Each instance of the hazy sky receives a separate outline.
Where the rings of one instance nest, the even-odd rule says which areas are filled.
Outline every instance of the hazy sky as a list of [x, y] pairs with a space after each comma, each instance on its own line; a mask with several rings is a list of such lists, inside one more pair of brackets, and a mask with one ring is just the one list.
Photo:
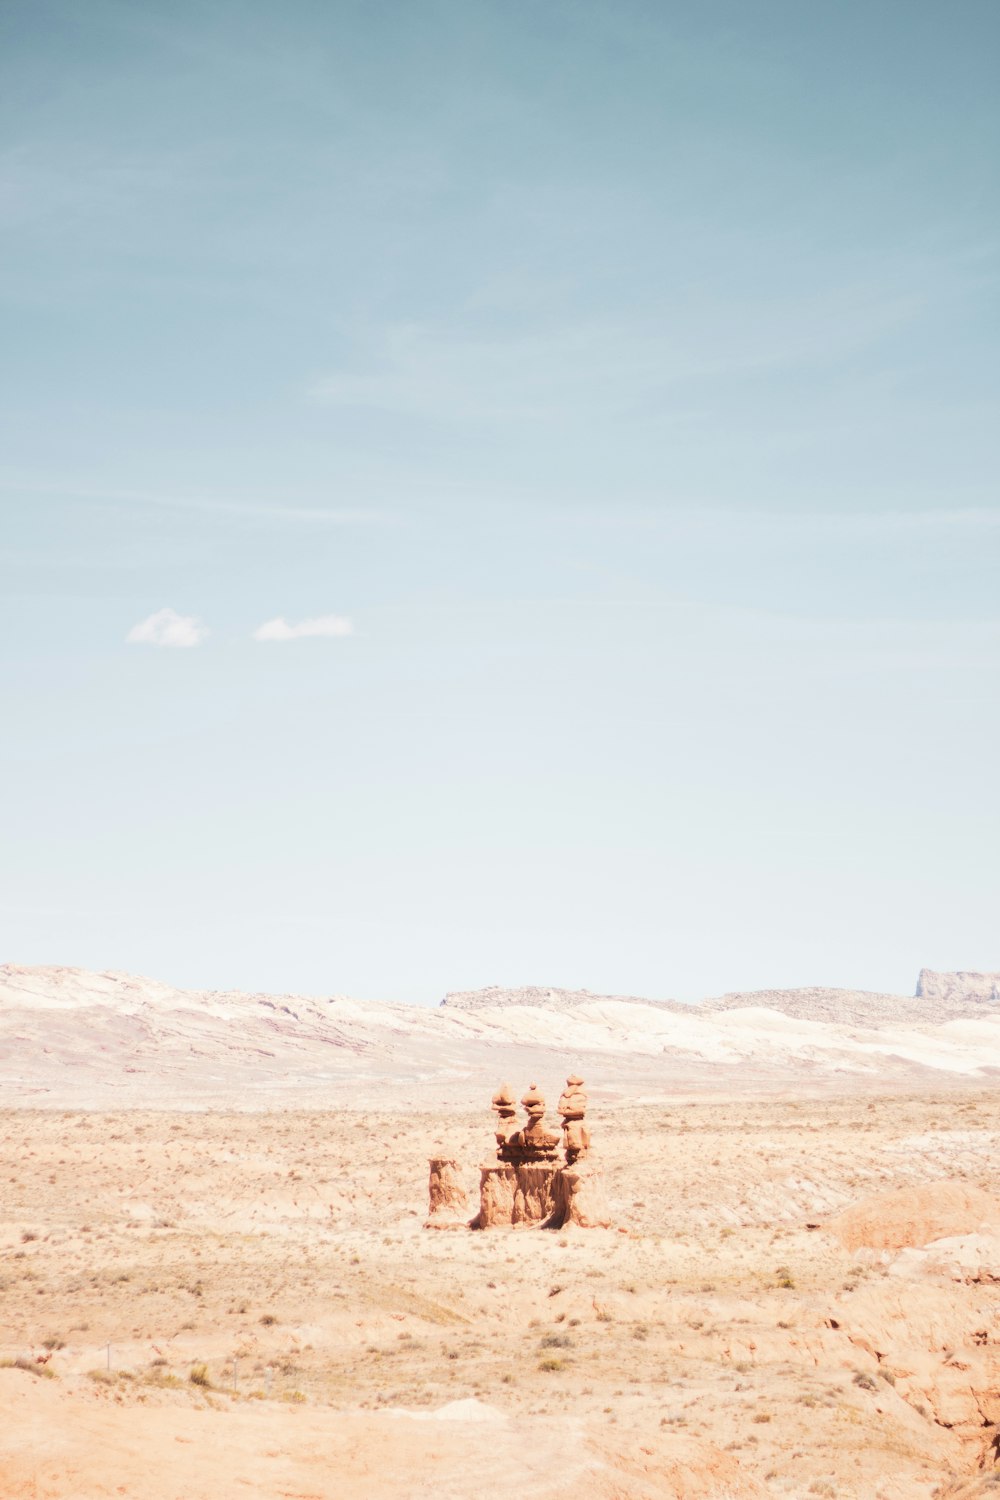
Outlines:
[[0, 489], [2, 792], [0, 815], [0, 960], [136, 970], [178, 983], [436, 1000], [449, 988], [531, 982], [667, 996], [807, 983], [910, 990], [919, 966], [1000, 968], [1000, 565], [998, 295], [1000, 260], [1000, 9], [995, 0], [453, 0], [232, 0], [6, 0], [0, 6]]

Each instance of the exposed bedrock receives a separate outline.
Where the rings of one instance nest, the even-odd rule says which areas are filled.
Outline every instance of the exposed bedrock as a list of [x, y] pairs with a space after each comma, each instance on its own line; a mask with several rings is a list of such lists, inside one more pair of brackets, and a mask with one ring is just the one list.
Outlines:
[[559, 1171], [555, 1163], [519, 1163], [498, 1162], [485, 1165], [481, 1168], [480, 1213], [475, 1226], [479, 1228], [541, 1224], [550, 1217], [554, 1207], [553, 1182]]
[[559, 1229], [572, 1225], [584, 1228], [609, 1227], [611, 1220], [599, 1168], [591, 1161], [564, 1167], [540, 1163], [516, 1164], [497, 1162], [481, 1167], [480, 1213], [474, 1225], [479, 1228], [514, 1227], [536, 1227]]
[[452, 1228], [467, 1227], [469, 1219], [468, 1196], [461, 1180], [461, 1174], [458, 1162], [451, 1158], [431, 1158], [429, 1164], [429, 1212], [425, 1228]]
[[552, 1185], [553, 1211], [545, 1227], [560, 1229], [572, 1225], [584, 1228], [607, 1228], [612, 1224], [600, 1171], [593, 1162], [582, 1162], [561, 1168], [556, 1174]]

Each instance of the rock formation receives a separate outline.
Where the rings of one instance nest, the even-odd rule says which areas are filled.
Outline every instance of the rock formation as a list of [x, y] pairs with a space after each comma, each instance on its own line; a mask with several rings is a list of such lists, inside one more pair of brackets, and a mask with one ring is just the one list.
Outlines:
[[555, 1175], [552, 1187], [552, 1210], [544, 1227], [563, 1230], [572, 1225], [582, 1228], [610, 1227], [611, 1220], [600, 1173], [589, 1160], [561, 1168]]
[[861, 1200], [828, 1221], [827, 1226], [845, 1247], [853, 1251], [861, 1248], [892, 1249], [924, 1245], [944, 1237], [974, 1233], [984, 1229], [995, 1232], [1000, 1228], [1000, 1198], [969, 1183], [946, 1179], [934, 1182], [909, 1185]]
[[431, 1158], [429, 1182], [429, 1212], [425, 1228], [452, 1228], [467, 1227], [469, 1219], [468, 1195], [461, 1181], [459, 1164], [452, 1158]]
[[560, 1137], [550, 1132], [545, 1123], [545, 1100], [533, 1082], [520, 1102], [528, 1117], [527, 1123], [523, 1129], [515, 1132], [507, 1139], [504, 1159], [516, 1163], [547, 1163], [556, 1161]]
[[925, 968], [920, 971], [915, 996], [925, 999], [944, 1000], [950, 1002], [973, 1001], [1000, 1002], [1000, 972], [975, 972], [971, 971], [937, 972]]
[[563, 1122], [563, 1142], [567, 1165], [571, 1166], [581, 1157], [586, 1155], [590, 1142], [589, 1130], [583, 1122], [587, 1104], [587, 1096], [583, 1089], [583, 1079], [574, 1074], [567, 1079], [566, 1087], [558, 1102], [558, 1110]]
[[496, 1130], [497, 1160], [481, 1167], [480, 1212], [473, 1224], [480, 1228], [540, 1223], [549, 1216], [553, 1207], [552, 1180], [557, 1168], [558, 1137], [549, 1132], [545, 1123], [545, 1100], [533, 1082], [521, 1102], [528, 1120], [522, 1129], [511, 1132], [509, 1128], [515, 1117], [512, 1090], [505, 1084], [493, 1095], [492, 1106], [498, 1117]]
[[558, 1158], [559, 1137], [550, 1132], [545, 1122], [545, 1100], [533, 1082], [521, 1101], [528, 1120], [522, 1129], [510, 1132], [514, 1111], [512, 1090], [505, 1084], [493, 1095], [492, 1106], [499, 1119], [496, 1129], [497, 1159], [481, 1167], [480, 1211], [472, 1226], [479, 1228], [527, 1226], [559, 1228], [574, 1224], [584, 1227], [607, 1226], [610, 1222], [598, 1169], [586, 1160], [591, 1138], [584, 1121], [587, 1099], [580, 1076], [571, 1075], [557, 1106], [563, 1122], [564, 1166]]
[[516, 1112], [512, 1090], [508, 1084], [503, 1084], [493, 1096], [492, 1106], [498, 1117], [496, 1129], [497, 1157], [501, 1160], [510, 1160], [508, 1153], [510, 1136], [513, 1132], [511, 1127], [516, 1119]]

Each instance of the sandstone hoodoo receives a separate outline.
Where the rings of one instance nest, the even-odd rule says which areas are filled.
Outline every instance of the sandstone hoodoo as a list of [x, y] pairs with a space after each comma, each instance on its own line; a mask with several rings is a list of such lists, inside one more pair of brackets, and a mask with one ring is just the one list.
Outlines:
[[508, 1145], [516, 1118], [516, 1109], [512, 1090], [509, 1085], [503, 1084], [494, 1095], [491, 1104], [498, 1117], [496, 1129], [497, 1157], [501, 1160], [509, 1160]]
[[459, 1165], [453, 1158], [430, 1158], [429, 1193], [429, 1212], [425, 1228], [457, 1228], [466, 1227], [468, 1222], [468, 1196], [462, 1183]]
[[[496, 1116], [496, 1159], [484, 1163], [480, 1170], [480, 1210], [468, 1227], [482, 1229], [501, 1227], [609, 1227], [610, 1221], [598, 1168], [589, 1160], [590, 1132], [584, 1122], [587, 1100], [582, 1078], [571, 1073], [557, 1107], [562, 1120], [563, 1160], [559, 1154], [560, 1137], [549, 1130], [545, 1120], [546, 1105], [536, 1083], [531, 1083], [520, 1101], [528, 1119], [522, 1129], [512, 1130], [516, 1115], [512, 1088], [503, 1083], [490, 1101]], [[465, 1200], [458, 1164], [451, 1158], [430, 1159], [430, 1210], [426, 1227], [457, 1227]]]
[[574, 1074], [567, 1079], [566, 1088], [560, 1097], [557, 1108], [563, 1122], [563, 1141], [567, 1165], [572, 1165], [587, 1153], [590, 1142], [589, 1130], [584, 1123], [588, 1095], [583, 1091], [583, 1079]]
[[517, 1163], [547, 1163], [556, 1161], [559, 1143], [559, 1137], [549, 1131], [545, 1123], [545, 1100], [538, 1090], [537, 1084], [532, 1083], [520, 1102], [527, 1115], [527, 1123], [523, 1129], [512, 1134], [506, 1142], [506, 1154], [502, 1159]]

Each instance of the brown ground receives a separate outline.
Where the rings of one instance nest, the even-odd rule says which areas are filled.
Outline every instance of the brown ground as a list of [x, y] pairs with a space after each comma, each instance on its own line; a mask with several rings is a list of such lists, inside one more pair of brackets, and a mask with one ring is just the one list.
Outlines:
[[0, 1496], [52, 1500], [388, 1497], [626, 1497], [836, 1496], [872, 1500], [995, 1492], [984, 1476], [959, 1491], [990, 1457], [1000, 1330], [1000, 1287], [986, 1275], [962, 1279], [921, 1263], [900, 1276], [893, 1249], [846, 1248], [831, 1228], [809, 1228], [874, 1195], [947, 1181], [944, 1227], [934, 1227], [934, 1187], [903, 1215], [910, 1241], [989, 1226], [1000, 1128], [1000, 1100], [992, 1090], [932, 1096], [591, 1107], [591, 1123], [618, 1231], [426, 1232], [427, 1156], [449, 1150], [467, 1164], [470, 1191], [491, 1140], [491, 1116], [423, 1113], [103, 1114], [14, 1111], [0, 1115], [0, 1358], [36, 1368], [0, 1368]]

